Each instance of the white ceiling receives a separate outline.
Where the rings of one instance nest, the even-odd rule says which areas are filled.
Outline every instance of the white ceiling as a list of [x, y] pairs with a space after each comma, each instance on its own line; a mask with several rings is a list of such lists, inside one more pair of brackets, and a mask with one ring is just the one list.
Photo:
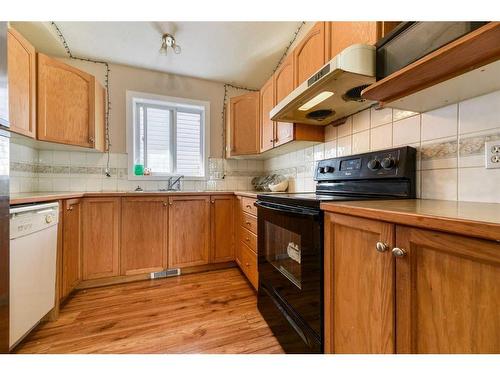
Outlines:
[[[300, 22], [56, 22], [74, 55], [103, 60], [114, 63], [138, 67], [258, 88], [270, 77], [275, 66], [292, 37]], [[65, 52], [53, 26], [48, 22], [13, 22], [12, 25], [34, 44], [39, 51], [56, 56], [65, 56]], [[158, 53], [161, 43], [161, 35], [165, 32], [173, 32], [178, 43], [182, 48], [182, 53], [177, 55], [170, 50], [166, 57]]]

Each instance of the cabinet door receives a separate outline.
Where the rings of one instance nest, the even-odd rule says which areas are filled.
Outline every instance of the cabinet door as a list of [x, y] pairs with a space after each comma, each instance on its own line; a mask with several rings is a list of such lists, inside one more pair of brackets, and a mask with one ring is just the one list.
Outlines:
[[232, 195], [222, 195], [220, 196], [211, 196], [211, 251], [210, 262], [214, 263], [232, 261], [235, 259], [235, 228], [236, 224], [234, 212], [235, 212], [234, 199]]
[[229, 103], [229, 122], [230, 148], [229, 152], [230, 156], [243, 155], [258, 154], [260, 141], [259, 131], [260, 117], [259, 106], [260, 96], [260, 92], [250, 92], [250, 93], [235, 97], [230, 98]]
[[270, 118], [269, 113], [273, 108], [275, 103], [274, 96], [274, 89], [273, 78], [267, 81], [260, 91], [260, 110], [261, 114], [260, 123], [260, 152], [263, 152], [273, 148], [275, 140], [275, 123]]
[[325, 22], [317, 22], [296, 48], [294, 49], [295, 79], [295, 88], [301, 84], [324, 65], [326, 61], [325, 44]]
[[500, 353], [500, 243], [402, 226], [398, 226], [396, 234], [397, 246], [405, 251], [406, 255], [396, 259], [396, 315], [397, 353]]
[[62, 282], [62, 299], [70, 294], [82, 279], [81, 274], [81, 252], [82, 236], [81, 232], [82, 212], [82, 205], [80, 199], [69, 199], [64, 201], [63, 226]]
[[328, 59], [332, 59], [334, 57], [346, 48], [354, 44], [375, 44], [377, 41], [377, 30], [378, 32], [377, 22], [328, 22], [329, 27], [327, 44], [329, 51], [329, 55]]
[[121, 275], [129, 275], [161, 271], [167, 267], [167, 234], [168, 204], [167, 197], [142, 197], [140, 198], [132, 197], [122, 199], [121, 238], [121, 250], [120, 254], [121, 262]]
[[[325, 217], [325, 352], [330, 353], [394, 353], [395, 348], [394, 315], [394, 259], [391, 252], [394, 242], [394, 225], [383, 222], [335, 214], [327, 213]], [[379, 242], [385, 245], [385, 251], [381, 252], [376, 249]]]
[[95, 140], [95, 78], [87, 73], [42, 54], [38, 54], [38, 139], [53, 142], [93, 148]]
[[8, 64], [9, 104], [10, 130], [17, 133], [33, 138], [36, 138], [36, 55], [34, 47], [20, 34], [15, 29], [9, 29], [8, 34]]
[[210, 196], [176, 196], [174, 197], [169, 197], [169, 233], [168, 260], [169, 268], [177, 268], [209, 264], [210, 242]]
[[120, 198], [85, 198], [83, 201], [83, 225], [82, 274], [83, 280], [87, 280], [105, 277], [119, 276], [119, 244], [120, 222]]
[[[292, 52], [283, 62], [281, 66], [277, 70], [274, 75], [275, 103], [277, 104], [293, 91], [294, 87], [294, 57]], [[277, 122], [275, 128], [276, 128], [275, 133], [275, 146], [278, 146], [293, 140], [293, 131], [294, 123]]]

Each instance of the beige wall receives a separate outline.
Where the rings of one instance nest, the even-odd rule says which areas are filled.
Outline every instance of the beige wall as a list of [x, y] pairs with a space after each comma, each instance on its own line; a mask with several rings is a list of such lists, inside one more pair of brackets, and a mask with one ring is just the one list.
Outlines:
[[[210, 102], [210, 157], [222, 157], [222, 106], [224, 91], [223, 83], [176, 75], [121, 65], [110, 64], [110, 99], [111, 103], [110, 122], [111, 151], [115, 153], [126, 153], [126, 91], [129, 90], [206, 101]], [[104, 84], [105, 69], [104, 65], [69, 59], [60, 59], [63, 61], [96, 76], [99, 81]], [[234, 90], [230, 90], [230, 96], [237, 94]]]

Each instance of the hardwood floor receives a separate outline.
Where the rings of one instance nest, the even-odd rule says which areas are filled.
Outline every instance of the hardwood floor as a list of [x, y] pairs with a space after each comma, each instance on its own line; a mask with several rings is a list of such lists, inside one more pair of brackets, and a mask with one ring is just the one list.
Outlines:
[[237, 268], [187, 275], [165, 279], [144, 281], [79, 291], [64, 305], [56, 322], [43, 323], [29, 335], [17, 349], [16, 353], [218, 353], [284, 353], [281, 347], [257, 309], [255, 293]]

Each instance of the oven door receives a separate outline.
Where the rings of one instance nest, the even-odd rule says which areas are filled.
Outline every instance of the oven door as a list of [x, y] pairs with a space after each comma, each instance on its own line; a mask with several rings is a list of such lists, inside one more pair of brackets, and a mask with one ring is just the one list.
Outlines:
[[322, 342], [323, 292], [323, 248], [322, 244], [323, 232], [323, 219], [321, 210], [283, 205], [258, 200], [256, 204], [258, 208], [258, 214], [259, 292], [259, 308], [268, 322], [276, 321], [275, 317], [265, 316], [268, 312], [273, 310], [264, 306], [266, 300], [272, 299], [274, 304], [279, 305], [281, 309], [274, 310], [287, 312], [287, 319], [296, 322], [290, 325], [297, 331], [297, 327], [303, 327], [302, 332], [297, 332], [300, 337], [308, 337], [307, 341], [311, 342], [316, 341]]

